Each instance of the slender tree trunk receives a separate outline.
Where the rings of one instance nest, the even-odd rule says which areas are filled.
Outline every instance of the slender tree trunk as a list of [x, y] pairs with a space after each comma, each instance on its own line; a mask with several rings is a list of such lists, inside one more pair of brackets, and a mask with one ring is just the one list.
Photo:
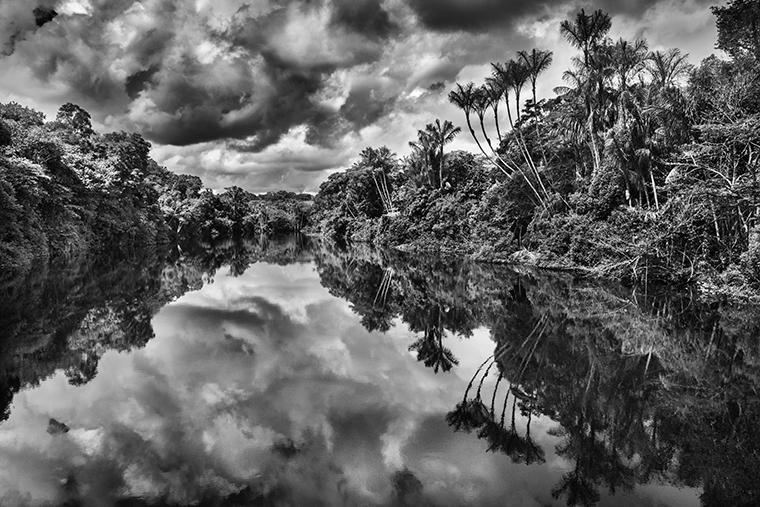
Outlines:
[[516, 108], [516, 113], [517, 121], [519, 124], [520, 118], [521, 120], [520, 101], [520, 90], [515, 90]]
[[596, 136], [595, 131], [593, 126], [594, 120], [594, 115], [592, 111], [587, 124], [591, 140], [593, 160], [594, 160], [594, 169], [592, 175], [599, 173], [601, 163], [601, 159], [596, 141]]
[[502, 135], [500, 129], [500, 125], [498, 115], [498, 100], [497, 100], [492, 107], [493, 110], [496, 129], [499, 142], [501, 143], [502, 139]]
[[443, 171], [445, 159], [444, 157], [443, 140], [441, 140], [440, 153], [440, 159], [439, 157], [440, 162], [439, 169], [439, 189], [443, 189]]
[[652, 170], [650, 166], [649, 170], [651, 183], [655, 202], [656, 208], [658, 211], [659, 209], [659, 203], [656, 185], [655, 182]]
[[485, 156], [490, 159], [491, 157], [486, 153], [477, 137], [475, 132], [472, 126], [469, 114], [466, 114], [466, 119], [469, 130], [478, 147], [483, 154]]
[[534, 78], [532, 81], [532, 90], [534, 110], [536, 114], [536, 134], [541, 150], [543, 164], [546, 168], [547, 164], [546, 152], [543, 141], [543, 137], [541, 134], [539, 126], [540, 126], [540, 120], [538, 116], [539, 111], [537, 103], [537, 97], [536, 88], [537, 80]]
[[505, 95], [505, 100], [508, 117], [509, 122], [511, 128], [514, 128], [514, 124], [511, 113], [511, 106], [510, 104], [508, 95]]
[[487, 358], [478, 368], [475, 373], [472, 377], [465, 391], [463, 399], [463, 403], [466, 402], [468, 394], [472, 387], [476, 378], [484, 366], [492, 360], [494, 356], [492, 355]]

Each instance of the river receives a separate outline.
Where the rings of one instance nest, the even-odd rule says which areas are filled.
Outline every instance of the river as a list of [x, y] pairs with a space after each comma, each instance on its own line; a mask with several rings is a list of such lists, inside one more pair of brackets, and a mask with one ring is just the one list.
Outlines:
[[758, 316], [757, 308], [698, 303], [689, 293], [624, 288], [560, 275], [363, 249], [347, 251], [297, 238], [141, 256], [136, 259], [41, 268], [20, 279], [5, 280], [0, 295], [0, 332], [3, 336], [0, 391], [0, 505], [10, 505], [573, 505], [634, 506], [751, 505], [759, 498], [757, 472], [760, 468]]

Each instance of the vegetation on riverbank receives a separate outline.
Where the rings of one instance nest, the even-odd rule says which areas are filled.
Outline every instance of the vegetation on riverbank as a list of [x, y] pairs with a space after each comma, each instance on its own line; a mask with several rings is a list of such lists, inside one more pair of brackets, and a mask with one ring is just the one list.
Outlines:
[[175, 174], [160, 166], [149, 157], [150, 144], [139, 135], [122, 132], [99, 134], [93, 130], [88, 113], [76, 105], [66, 104], [60, 108], [55, 120], [46, 122], [43, 114], [15, 103], [0, 104], [0, 269], [14, 271], [27, 269], [38, 259], [54, 260], [89, 255], [119, 255], [168, 242], [191, 244], [265, 234], [296, 232], [306, 225], [311, 196], [285, 192], [255, 195], [234, 186], [219, 194], [204, 188], [199, 177]]
[[551, 53], [538, 50], [519, 52], [511, 61], [493, 63], [493, 75], [481, 85], [459, 83], [450, 94], [451, 101], [462, 109], [468, 129], [481, 153], [446, 152], [446, 146], [460, 131], [448, 122], [437, 121], [420, 130], [410, 155], [400, 159], [385, 148], [363, 150], [359, 161], [345, 172], [331, 175], [315, 198], [313, 221], [319, 234], [348, 243], [366, 242], [411, 250], [463, 254], [482, 260], [527, 262], [545, 266], [581, 269], [595, 275], [635, 282], [662, 281], [674, 283], [699, 282], [716, 290], [746, 293], [760, 289], [760, 188], [757, 177], [760, 142], [760, 48], [751, 28], [760, 21], [760, 13], [737, 0], [715, 10], [719, 34], [718, 47], [730, 57], [724, 60], [711, 56], [693, 68], [679, 49], [650, 51], [645, 40], [611, 39], [611, 18], [603, 11], [581, 12], [561, 25], [562, 35], [579, 50], [554, 98], [540, 100], [535, 94], [537, 80], [552, 61]]

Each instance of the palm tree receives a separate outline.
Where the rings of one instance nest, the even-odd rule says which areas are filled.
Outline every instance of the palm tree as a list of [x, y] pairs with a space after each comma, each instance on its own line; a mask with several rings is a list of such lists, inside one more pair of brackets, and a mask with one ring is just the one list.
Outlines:
[[485, 87], [489, 101], [489, 105], [493, 112], [497, 135], [499, 141], [501, 144], [502, 138], [498, 114], [500, 102], [505, 93], [503, 85], [500, 80], [490, 76], [486, 81]]
[[445, 162], [444, 146], [452, 141], [461, 131], [460, 127], [455, 127], [451, 122], [447, 120], [442, 123], [437, 118], [434, 123], [427, 124], [424, 130], [418, 130], [418, 141], [409, 143], [413, 150], [423, 157], [429, 172], [428, 177], [432, 187], [437, 188], [442, 188], [443, 184], [443, 170]]
[[437, 118], [434, 123], [427, 124], [425, 130], [432, 139], [434, 146], [438, 152], [437, 162], [438, 164], [438, 178], [439, 188], [443, 187], [443, 170], [445, 163], [444, 145], [451, 143], [461, 131], [461, 127], [455, 127], [450, 121], [446, 120], [442, 123]]
[[507, 64], [497, 63], [492, 63], [492, 75], [491, 79], [497, 83], [502, 92], [505, 101], [509, 122], [512, 127], [513, 123], [509, 101], [509, 91], [512, 87], [512, 82], [510, 74], [507, 69]]
[[[582, 70], [588, 73], [592, 70], [594, 56], [600, 44], [611, 28], [611, 18], [607, 13], [601, 10], [597, 10], [590, 14], [586, 14], [585, 10], [581, 9], [576, 15], [575, 20], [566, 20], [561, 23], [560, 28], [561, 34], [574, 46], [581, 50], [583, 55], [581, 62]], [[587, 94], [586, 99], [587, 112], [590, 117], [592, 113], [591, 102], [591, 96]], [[601, 77], [598, 77], [598, 81], [601, 81]]]
[[636, 76], [645, 66], [648, 57], [646, 40], [638, 40], [630, 42], [621, 38], [610, 48], [610, 57], [609, 62], [616, 75], [620, 84], [620, 91], [622, 95], [628, 92], [628, 83], [630, 79]]
[[475, 101], [475, 88], [474, 83], [469, 82], [465, 85], [457, 84], [457, 90], [452, 90], [449, 94], [449, 101], [461, 109], [465, 114], [467, 126], [472, 136], [483, 155], [490, 159], [490, 158], [483, 148], [472, 126], [470, 115], [473, 109]]
[[583, 63], [587, 68], [590, 64], [591, 56], [593, 51], [604, 38], [611, 28], [611, 18], [607, 13], [601, 10], [597, 10], [590, 14], [586, 14], [585, 9], [581, 9], [576, 15], [575, 20], [566, 20], [561, 23], [560, 28], [560, 32], [571, 44], [579, 49], [583, 52]]
[[691, 65], [686, 61], [689, 55], [681, 52], [677, 47], [666, 51], [655, 51], [649, 54], [648, 63], [648, 69], [657, 87], [663, 89], [674, 85], [678, 78], [687, 73], [691, 69]]
[[[518, 55], [528, 70], [531, 83], [533, 102], [533, 108], [536, 115], [539, 112], [537, 99], [536, 88], [538, 76], [547, 70], [551, 66], [553, 59], [553, 53], [549, 51], [540, 50], [533, 48], [530, 53], [523, 51], [519, 51]], [[539, 137], [539, 142], [541, 146], [543, 164], [547, 164], [544, 144], [541, 139], [540, 133], [537, 125], [536, 132]]]
[[553, 61], [553, 52], [549, 51], [541, 50], [533, 48], [530, 53], [523, 51], [518, 51], [518, 57], [522, 60], [528, 71], [531, 83], [534, 108], [537, 104], [536, 87], [538, 76], [547, 70], [551, 65]]
[[[383, 146], [379, 148], [368, 147], [360, 152], [360, 160], [359, 165], [370, 169], [372, 177], [386, 213], [391, 213], [395, 211], [392, 200], [390, 188], [388, 183], [389, 173], [396, 164], [395, 155], [388, 147]], [[379, 177], [375, 174], [379, 172]]]
[[529, 71], [525, 64], [521, 61], [510, 60], [506, 67], [515, 96], [517, 115], [517, 122], [519, 123], [521, 116], [521, 108], [520, 95], [522, 89], [529, 78]]
[[492, 97], [488, 86], [483, 86], [475, 89], [473, 107], [478, 117], [482, 133], [491, 152], [498, 157], [498, 156], [488, 135], [486, 130], [484, 121], [486, 112], [492, 104]]
[[601, 163], [601, 157], [596, 139], [596, 121], [593, 107], [594, 95], [597, 95], [597, 107], [601, 107], [601, 97], [603, 93], [603, 71], [598, 60], [603, 54], [598, 51], [600, 44], [611, 28], [611, 18], [607, 13], [599, 9], [588, 15], [582, 8], [572, 20], [564, 20], [560, 26], [560, 32], [571, 44], [582, 51], [582, 58], [579, 62], [580, 70], [577, 76], [582, 76], [585, 83], [583, 87], [587, 119], [587, 124], [591, 138], [594, 163], [594, 173], [599, 170]]

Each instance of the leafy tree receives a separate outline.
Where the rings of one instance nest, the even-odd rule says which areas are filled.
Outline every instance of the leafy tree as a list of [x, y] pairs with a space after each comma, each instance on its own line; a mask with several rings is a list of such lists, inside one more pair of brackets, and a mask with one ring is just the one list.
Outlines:
[[713, 13], [716, 17], [716, 22], [718, 33], [717, 47], [735, 58], [739, 58], [748, 55], [760, 61], [760, 3], [756, 0], [730, 0], [727, 6], [715, 6], [711, 7]]
[[0, 118], [16, 121], [17, 122], [25, 127], [40, 126], [43, 124], [45, 118], [44, 114], [27, 107], [21, 105], [15, 102], [8, 102], [10, 103], [0, 104]]
[[66, 103], [60, 107], [57, 113], [56, 120], [67, 125], [81, 136], [88, 137], [94, 133], [92, 127], [90, 114], [79, 106], [71, 103]]

